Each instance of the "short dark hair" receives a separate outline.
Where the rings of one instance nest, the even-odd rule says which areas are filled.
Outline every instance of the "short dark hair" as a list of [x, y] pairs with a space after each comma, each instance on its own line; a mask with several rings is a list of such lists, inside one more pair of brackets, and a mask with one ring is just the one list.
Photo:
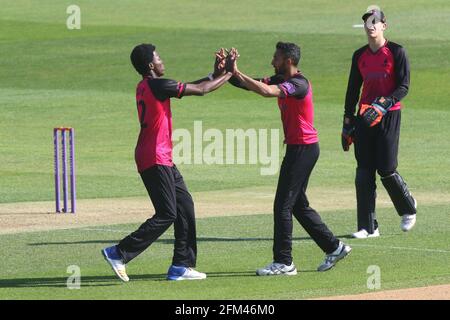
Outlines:
[[154, 53], [156, 47], [151, 44], [140, 44], [135, 47], [132, 51], [130, 56], [131, 62], [137, 72], [143, 76], [149, 75], [150, 71], [149, 64], [153, 61]]
[[300, 60], [301, 56], [301, 54], [300, 47], [293, 43], [282, 42], [278, 42], [276, 45], [276, 49], [281, 51], [285, 57], [286, 58], [290, 58], [295, 66], [297, 66]]

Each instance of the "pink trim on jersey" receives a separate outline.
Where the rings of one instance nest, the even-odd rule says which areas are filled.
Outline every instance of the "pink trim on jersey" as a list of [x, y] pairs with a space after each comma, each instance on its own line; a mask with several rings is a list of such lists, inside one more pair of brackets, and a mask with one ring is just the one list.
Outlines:
[[279, 86], [285, 93], [285, 98], [278, 98], [278, 103], [281, 113], [281, 121], [282, 119], [285, 138], [284, 143], [289, 144], [311, 144], [319, 142], [316, 129], [314, 127], [314, 114], [313, 95], [311, 83], [309, 83], [308, 93], [302, 100], [295, 97], [291, 97], [287, 96], [286, 88], [281, 85]]
[[183, 83], [179, 82], [177, 86], [177, 88], [178, 92], [177, 97], [180, 98], [185, 88], [184, 89], [185, 85]]
[[137, 167], [139, 173], [155, 165], [173, 166], [172, 155], [172, 117], [170, 105], [170, 98], [163, 101], [157, 100], [154, 95], [148, 84], [148, 78], [144, 78], [137, 86], [136, 94], [136, 98], [138, 109], [138, 113], [141, 124], [141, 128], [135, 150], [135, 159]]

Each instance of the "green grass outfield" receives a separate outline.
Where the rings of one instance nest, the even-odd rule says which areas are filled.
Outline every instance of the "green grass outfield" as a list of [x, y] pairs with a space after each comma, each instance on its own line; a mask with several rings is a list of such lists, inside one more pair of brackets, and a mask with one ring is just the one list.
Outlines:
[[[66, 30], [66, 9], [73, 1], [48, 0], [38, 1], [3, 1], [0, 19], [0, 203], [52, 200], [54, 196], [52, 127], [72, 125], [76, 129], [77, 190], [79, 199], [147, 196], [136, 171], [133, 156], [138, 130], [134, 92], [138, 78], [129, 61], [129, 54], [135, 43], [154, 42], [166, 64], [166, 77], [186, 81], [205, 77], [212, 69], [213, 51], [222, 46], [239, 48], [241, 56], [239, 64], [241, 70], [255, 76], [272, 75], [270, 64], [275, 44], [278, 40], [298, 42], [302, 48], [301, 70], [313, 83], [316, 113], [315, 125], [319, 132], [321, 156], [309, 184], [316, 188], [323, 186], [344, 190], [353, 190], [355, 163], [353, 153], [341, 152], [340, 137], [344, 99], [352, 52], [367, 42], [363, 30], [351, 26], [361, 23], [360, 15], [372, 1], [284, 1], [279, 6], [272, 1], [215, 1], [81, 0], [76, 2], [81, 8], [81, 30]], [[126, 233], [80, 229], [8, 235], [0, 235], [3, 246], [0, 276], [0, 298], [219, 298], [297, 298], [365, 291], [367, 265], [374, 264], [381, 266], [383, 289], [449, 283], [449, 205], [428, 204], [425, 200], [419, 204], [419, 223], [412, 233], [402, 234], [398, 230], [398, 219], [390, 208], [381, 210], [383, 238], [362, 242], [348, 241], [356, 246], [351, 258], [324, 275], [312, 272], [323, 257], [310, 240], [295, 242], [295, 260], [302, 272], [292, 279], [260, 279], [253, 276], [254, 269], [270, 261], [271, 215], [199, 219], [199, 267], [211, 276], [206, 282], [170, 283], [162, 281], [172, 250], [169, 234], [128, 268], [133, 282], [123, 285], [116, 282], [99, 255], [99, 249]], [[426, 1], [376, 1], [385, 11], [389, 21], [388, 38], [405, 46], [411, 62], [411, 89], [403, 105], [399, 170], [414, 192], [439, 194], [446, 199], [450, 194], [450, 125], [449, 93], [450, 73], [450, 3], [446, 0]], [[187, 97], [173, 102], [174, 127], [192, 131], [194, 120], [202, 120], [204, 129], [282, 129], [276, 99], [265, 99], [227, 86], [203, 98]], [[258, 165], [180, 165], [180, 169], [191, 191], [222, 190], [225, 199], [228, 190], [276, 185], [277, 175], [261, 177]], [[324, 213], [325, 220], [338, 235], [347, 234], [354, 226], [355, 210]], [[79, 264], [82, 269], [82, 290], [65, 289], [66, 269], [69, 264]], [[134, 225], [95, 228], [133, 230]], [[305, 237], [304, 231], [296, 230], [295, 237]], [[291, 290], [283, 290], [287, 283]]]
[[[127, 270], [131, 281], [125, 284], [118, 280], [99, 252], [106, 245], [114, 243], [137, 225], [119, 225], [0, 236], [3, 250], [15, 253], [2, 256], [2, 272], [6, 272], [0, 281], [0, 297], [11, 299], [296, 299], [365, 292], [374, 292], [367, 289], [368, 266], [377, 265], [381, 272], [381, 290], [449, 283], [450, 245], [448, 241], [449, 226], [442, 223], [450, 213], [449, 207], [441, 206], [422, 207], [419, 224], [414, 231], [406, 234], [400, 231], [398, 218], [391, 208], [378, 211], [382, 227], [382, 238], [364, 240], [342, 239], [354, 247], [350, 256], [338, 263], [334, 269], [324, 273], [314, 271], [325, 256], [299, 227], [294, 228], [293, 256], [300, 274], [290, 277], [255, 277], [255, 269], [263, 266], [271, 260], [272, 234], [272, 216], [265, 214], [231, 217], [198, 219], [198, 270], [208, 273], [208, 279], [201, 281], [190, 281], [176, 282], [166, 281], [165, 277], [171, 258], [173, 240], [170, 231], [145, 252], [128, 264]], [[348, 234], [349, 226], [354, 224], [354, 215], [347, 212], [340, 211], [321, 215], [332, 228], [336, 234], [342, 236]], [[79, 265], [81, 273], [81, 288], [69, 290], [66, 285], [69, 275], [66, 268], [71, 265]]]

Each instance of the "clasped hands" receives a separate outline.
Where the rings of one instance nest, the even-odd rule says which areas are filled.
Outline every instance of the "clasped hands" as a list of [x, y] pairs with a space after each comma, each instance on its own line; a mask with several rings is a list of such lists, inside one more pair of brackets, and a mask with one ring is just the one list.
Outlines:
[[214, 73], [213, 74], [215, 78], [225, 73], [229, 72], [234, 75], [238, 73], [237, 60], [240, 56], [236, 48], [232, 48], [229, 50], [225, 48], [222, 48], [215, 53]]

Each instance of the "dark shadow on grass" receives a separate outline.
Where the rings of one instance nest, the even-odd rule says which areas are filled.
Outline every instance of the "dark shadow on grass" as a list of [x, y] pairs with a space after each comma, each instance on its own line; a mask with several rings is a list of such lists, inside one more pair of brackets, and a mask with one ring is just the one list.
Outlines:
[[[37, 288], [41, 287], [46, 288], [67, 288], [67, 277], [50, 277], [48, 278], [28, 278], [6, 279], [0, 279], [0, 288]], [[122, 285], [127, 285], [127, 283], [122, 283], [116, 276], [110, 275], [112, 276], [81, 276], [81, 288], [86, 287], [104, 287]], [[232, 272], [207, 272], [207, 277], [211, 279], [228, 278], [257, 277], [254, 271], [234, 271]], [[166, 278], [166, 274], [148, 274], [134, 275], [130, 274], [130, 282], [143, 281], [162, 281], [167, 282]], [[299, 270], [299, 273], [318, 272], [315, 270]]]
[[[0, 279], [0, 288], [31, 288], [40, 287], [63, 288], [67, 288], [67, 277], [52, 277], [47, 278], [27, 278], [5, 279]], [[81, 276], [81, 288], [86, 287], [101, 287], [123, 285], [127, 284], [122, 282], [115, 276], [111, 275], [112, 276]], [[248, 271], [237, 272], [207, 272], [208, 278], [235, 277], [256, 277], [255, 272]], [[129, 274], [130, 282], [143, 281], [162, 281], [166, 282], [166, 274], [145, 274], [137, 275]]]
[[[106, 240], [93, 240], [71, 241], [47, 242], [42, 242], [30, 243], [27, 245], [32, 246], [59, 245], [66, 245], [89, 244], [113, 244], [117, 243], [120, 239], [110, 239]], [[273, 241], [273, 238], [253, 237], [238, 237], [234, 238], [214, 237], [198, 237], [196, 242], [238, 242], [261, 241]], [[168, 244], [173, 244], [174, 239], [160, 239], [155, 242], [157, 243]], [[312, 240], [310, 237], [296, 237], [292, 241]], [[349, 235], [338, 235], [337, 238], [344, 239], [350, 239], [353, 238]]]
[[[56, 277], [52, 278], [28, 278], [6, 279], [0, 279], [0, 288], [21, 288], [44, 287], [64, 288], [67, 287], [67, 277]], [[89, 287], [112, 286], [121, 285], [126, 284], [119, 280], [116, 276], [110, 275], [112, 276], [81, 276], [81, 287]], [[148, 275], [130, 275], [130, 281], [143, 281], [147, 280], [160, 281], [166, 281], [166, 274], [152, 274]]]
[[[49, 242], [42, 242], [30, 243], [27, 245], [32, 246], [36, 246], [57, 245], [67, 245], [88, 244], [116, 244], [121, 239], [111, 239], [109, 240], [93, 240], [73, 241], [69, 241]], [[165, 239], [161, 240], [156, 241], [158, 242], [165, 242]], [[173, 243], [173, 240], [170, 242]]]

